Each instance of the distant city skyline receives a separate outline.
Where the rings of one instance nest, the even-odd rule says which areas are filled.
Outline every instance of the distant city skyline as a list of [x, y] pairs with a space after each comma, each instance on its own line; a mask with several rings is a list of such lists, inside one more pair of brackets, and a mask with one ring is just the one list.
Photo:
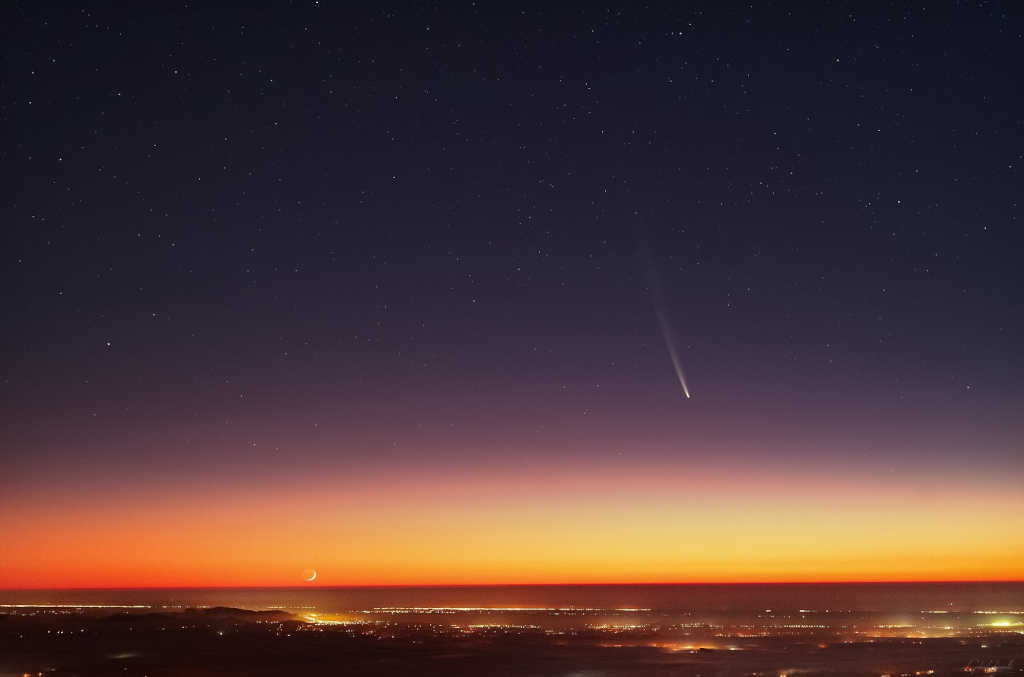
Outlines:
[[116, 671], [144, 674], [194, 675], [216, 670], [217, 674], [270, 675], [336, 671], [353, 674], [521, 675], [527, 666], [531, 674], [634, 674], [697, 677], [708, 674], [780, 674], [872, 676], [982, 674], [1020, 674], [1019, 657], [1024, 646], [1024, 583], [997, 583], [608, 586], [512, 586], [393, 588], [271, 588], [0, 591], [0, 668], [11, 674], [109, 674]]

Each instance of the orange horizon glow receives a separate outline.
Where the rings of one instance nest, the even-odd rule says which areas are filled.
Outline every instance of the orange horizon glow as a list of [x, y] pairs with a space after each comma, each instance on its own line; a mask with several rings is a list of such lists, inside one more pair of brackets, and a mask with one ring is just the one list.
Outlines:
[[[333, 587], [495, 585], [831, 583], [1020, 581], [1024, 535], [1008, 533], [1004, 525], [1024, 523], [1024, 497], [998, 491], [984, 502], [962, 500], [962, 481], [937, 479], [923, 489], [804, 473], [768, 479], [759, 474], [695, 469], [691, 471], [656, 469], [616, 472], [569, 473], [564, 469], [539, 477], [510, 473], [421, 474], [351, 477], [344, 481], [311, 478], [229, 489], [155, 486], [50, 490], [21, 486], [0, 501], [6, 519], [0, 525], [0, 589], [235, 587]], [[316, 582], [306, 583], [300, 576], [304, 569], [317, 570]]]

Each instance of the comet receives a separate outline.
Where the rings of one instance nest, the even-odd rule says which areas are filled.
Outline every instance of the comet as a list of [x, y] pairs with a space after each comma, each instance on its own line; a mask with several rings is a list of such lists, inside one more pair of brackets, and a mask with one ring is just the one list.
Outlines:
[[666, 310], [660, 305], [656, 295], [652, 291], [652, 295], [656, 308], [656, 313], [666, 345], [674, 368], [680, 384], [687, 398], [691, 398], [681, 364], [677, 349], [675, 345]]
[[652, 301], [655, 307], [655, 311], [668, 352], [679, 382], [687, 398], [691, 396], [685, 378], [670, 322], [670, 318], [659, 288], [653, 274], [653, 267], [648, 260], [648, 286], [651, 293]]
[[648, 287], [665, 344], [679, 382], [687, 398], [690, 399], [690, 394], [683, 371], [668, 310], [658, 281], [651, 254], [642, 227], [638, 229], [643, 259], [645, 264]]

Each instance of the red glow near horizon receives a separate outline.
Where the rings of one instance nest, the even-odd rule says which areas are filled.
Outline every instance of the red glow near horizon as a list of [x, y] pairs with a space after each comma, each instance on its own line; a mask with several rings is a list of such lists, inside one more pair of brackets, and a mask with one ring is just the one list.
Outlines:
[[[3, 549], [0, 577], [9, 588], [251, 586], [301, 585], [305, 568], [318, 571], [315, 586], [602, 583], [678, 583], [1019, 580], [1024, 538], [1005, 535], [1002, 521], [990, 520], [993, 510], [1010, 522], [1024, 522], [1024, 498], [1006, 493], [982, 504], [952, 500], [963, 487], [949, 480], [931, 485], [935, 492], [901, 491], [897, 483], [866, 483], [804, 474], [771, 481], [760, 475], [703, 470], [570, 473], [564, 470], [534, 478], [525, 473], [356, 477], [343, 481], [306, 477], [305, 481], [227, 489], [186, 490], [157, 485], [118, 491], [51, 491], [23, 487], [3, 500], [6, 519], [0, 530]], [[985, 557], [978, 557], [977, 543], [985, 544]]]

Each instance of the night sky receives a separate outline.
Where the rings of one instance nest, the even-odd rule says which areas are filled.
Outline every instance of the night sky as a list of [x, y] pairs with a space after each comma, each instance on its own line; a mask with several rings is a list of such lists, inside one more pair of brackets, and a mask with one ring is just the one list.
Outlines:
[[0, 587], [301, 584], [302, 569], [316, 569], [318, 584], [1021, 579], [1024, 556], [1024, 262], [1022, 256], [1024, 11], [1019, 3], [486, 3], [15, 3], [3, 12], [0, 235]]

